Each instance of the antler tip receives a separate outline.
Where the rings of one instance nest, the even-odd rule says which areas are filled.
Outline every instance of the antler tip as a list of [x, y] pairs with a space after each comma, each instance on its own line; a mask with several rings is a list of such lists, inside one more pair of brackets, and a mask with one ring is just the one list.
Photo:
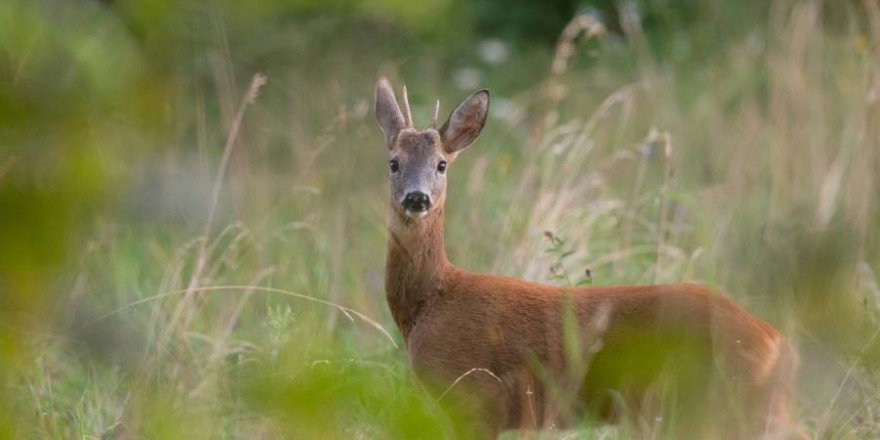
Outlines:
[[407, 89], [405, 85], [403, 85], [402, 93], [403, 95], [404, 110], [405, 126], [408, 127], [413, 127], [410, 105], [408, 101]]

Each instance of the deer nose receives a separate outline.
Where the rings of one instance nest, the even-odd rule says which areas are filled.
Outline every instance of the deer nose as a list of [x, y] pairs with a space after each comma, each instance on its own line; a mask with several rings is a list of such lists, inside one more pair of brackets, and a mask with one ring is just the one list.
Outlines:
[[402, 203], [403, 206], [406, 210], [414, 212], [423, 212], [428, 210], [432, 204], [428, 195], [420, 191], [413, 191], [406, 195]]

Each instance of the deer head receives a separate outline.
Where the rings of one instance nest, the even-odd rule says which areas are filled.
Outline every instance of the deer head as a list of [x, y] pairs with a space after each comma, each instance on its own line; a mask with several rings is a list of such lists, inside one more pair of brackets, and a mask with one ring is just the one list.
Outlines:
[[478, 90], [459, 104], [440, 128], [436, 128], [439, 106], [439, 100], [435, 106], [432, 122], [425, 130], [414, 129], [405, 86], [403, 92], [404, 112], [399, 107], [392, 87], [387, 79], [381, 78], [377, 85], [375, 111], [378, 122], [386, 138], [386, 143], [390, 156], [390, 169], [392, 208], [400, 215], [410, 219], [418, 219], [443, 206], [445, 199], [447, 168], [459, 152], [473, 143], [479, 135], [486, 121], [489, 107], [489, 92], [485, 89]]

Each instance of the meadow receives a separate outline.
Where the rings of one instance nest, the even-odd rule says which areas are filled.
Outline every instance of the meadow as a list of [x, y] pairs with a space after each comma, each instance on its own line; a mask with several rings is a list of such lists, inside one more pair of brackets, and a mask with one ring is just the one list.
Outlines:
[[[416, 127], [426, 127], [438, 97], [442, 119], [471, 91], [484, 86], [493, 92], [489, 120], [479, 140], [449, 167], [445, 244], [451, 261], [463, 268], [567, 286], [695, 282], [723, 291], [790, 337], [802, 353], [795, 412], [814, 439], [861, 440], [880, 438], [880, 8], [875, 1], [705, 2], [678, 16], [662, 2], [622, 2], [614, 24], [599, 9], [583, 8], [546, 37], [520, 38], [471, 23], [478, 11], [455, 1], [288, 2], [56, 1], [11, 1], [0, 4], [0, 384], [0, 438], [109, 439], [451, 438], [450, 425], [465, 415], [423, 392], [408, 370], [405, 349], [385, 304], [384, 275], [388, 205], [387, 151], [373, 114], [374, 83], [382, 75], [407, 86]], [[585, 425], [577, 431], [547, 434], [548, 438], [629, 439], [630, 429]]]

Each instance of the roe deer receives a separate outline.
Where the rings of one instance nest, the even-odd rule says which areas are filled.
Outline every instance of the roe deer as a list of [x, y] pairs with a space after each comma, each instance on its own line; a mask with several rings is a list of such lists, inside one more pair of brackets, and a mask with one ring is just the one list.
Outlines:
[[450, 264], [444, 250], [444, 209], [447, 169], [457, 154], [475, 141], [487, 120], [490, 93], [484, 89], [473, 93], [458, 106], [440, 128], [436, 128], [439, 100], [431, 124], [424, 130], [415, 130], [404, 87], [402, 112], [389, 82], [382, 77], [377, 84], [375, 112], [390, 154], [391, 206], [386, 272], [386, 294], [391, 313], [405, 340], [410, 363], [419, 379], [446, 401], [465, 407], [470, 424], [463, 424], [459, 437], [493, 438], [506, 429], [561, 428], [587, 416], [612, 423], [624, 417], [631, 422], [637, 435], [664, 434], [667, 438], [806, 439], [789, 418], [789, 399], [798, 356], [787, 340], [776, 330], [724, 296], [692, 284], [572, 288], [543, 285], [512, 278], [467, 272]]

